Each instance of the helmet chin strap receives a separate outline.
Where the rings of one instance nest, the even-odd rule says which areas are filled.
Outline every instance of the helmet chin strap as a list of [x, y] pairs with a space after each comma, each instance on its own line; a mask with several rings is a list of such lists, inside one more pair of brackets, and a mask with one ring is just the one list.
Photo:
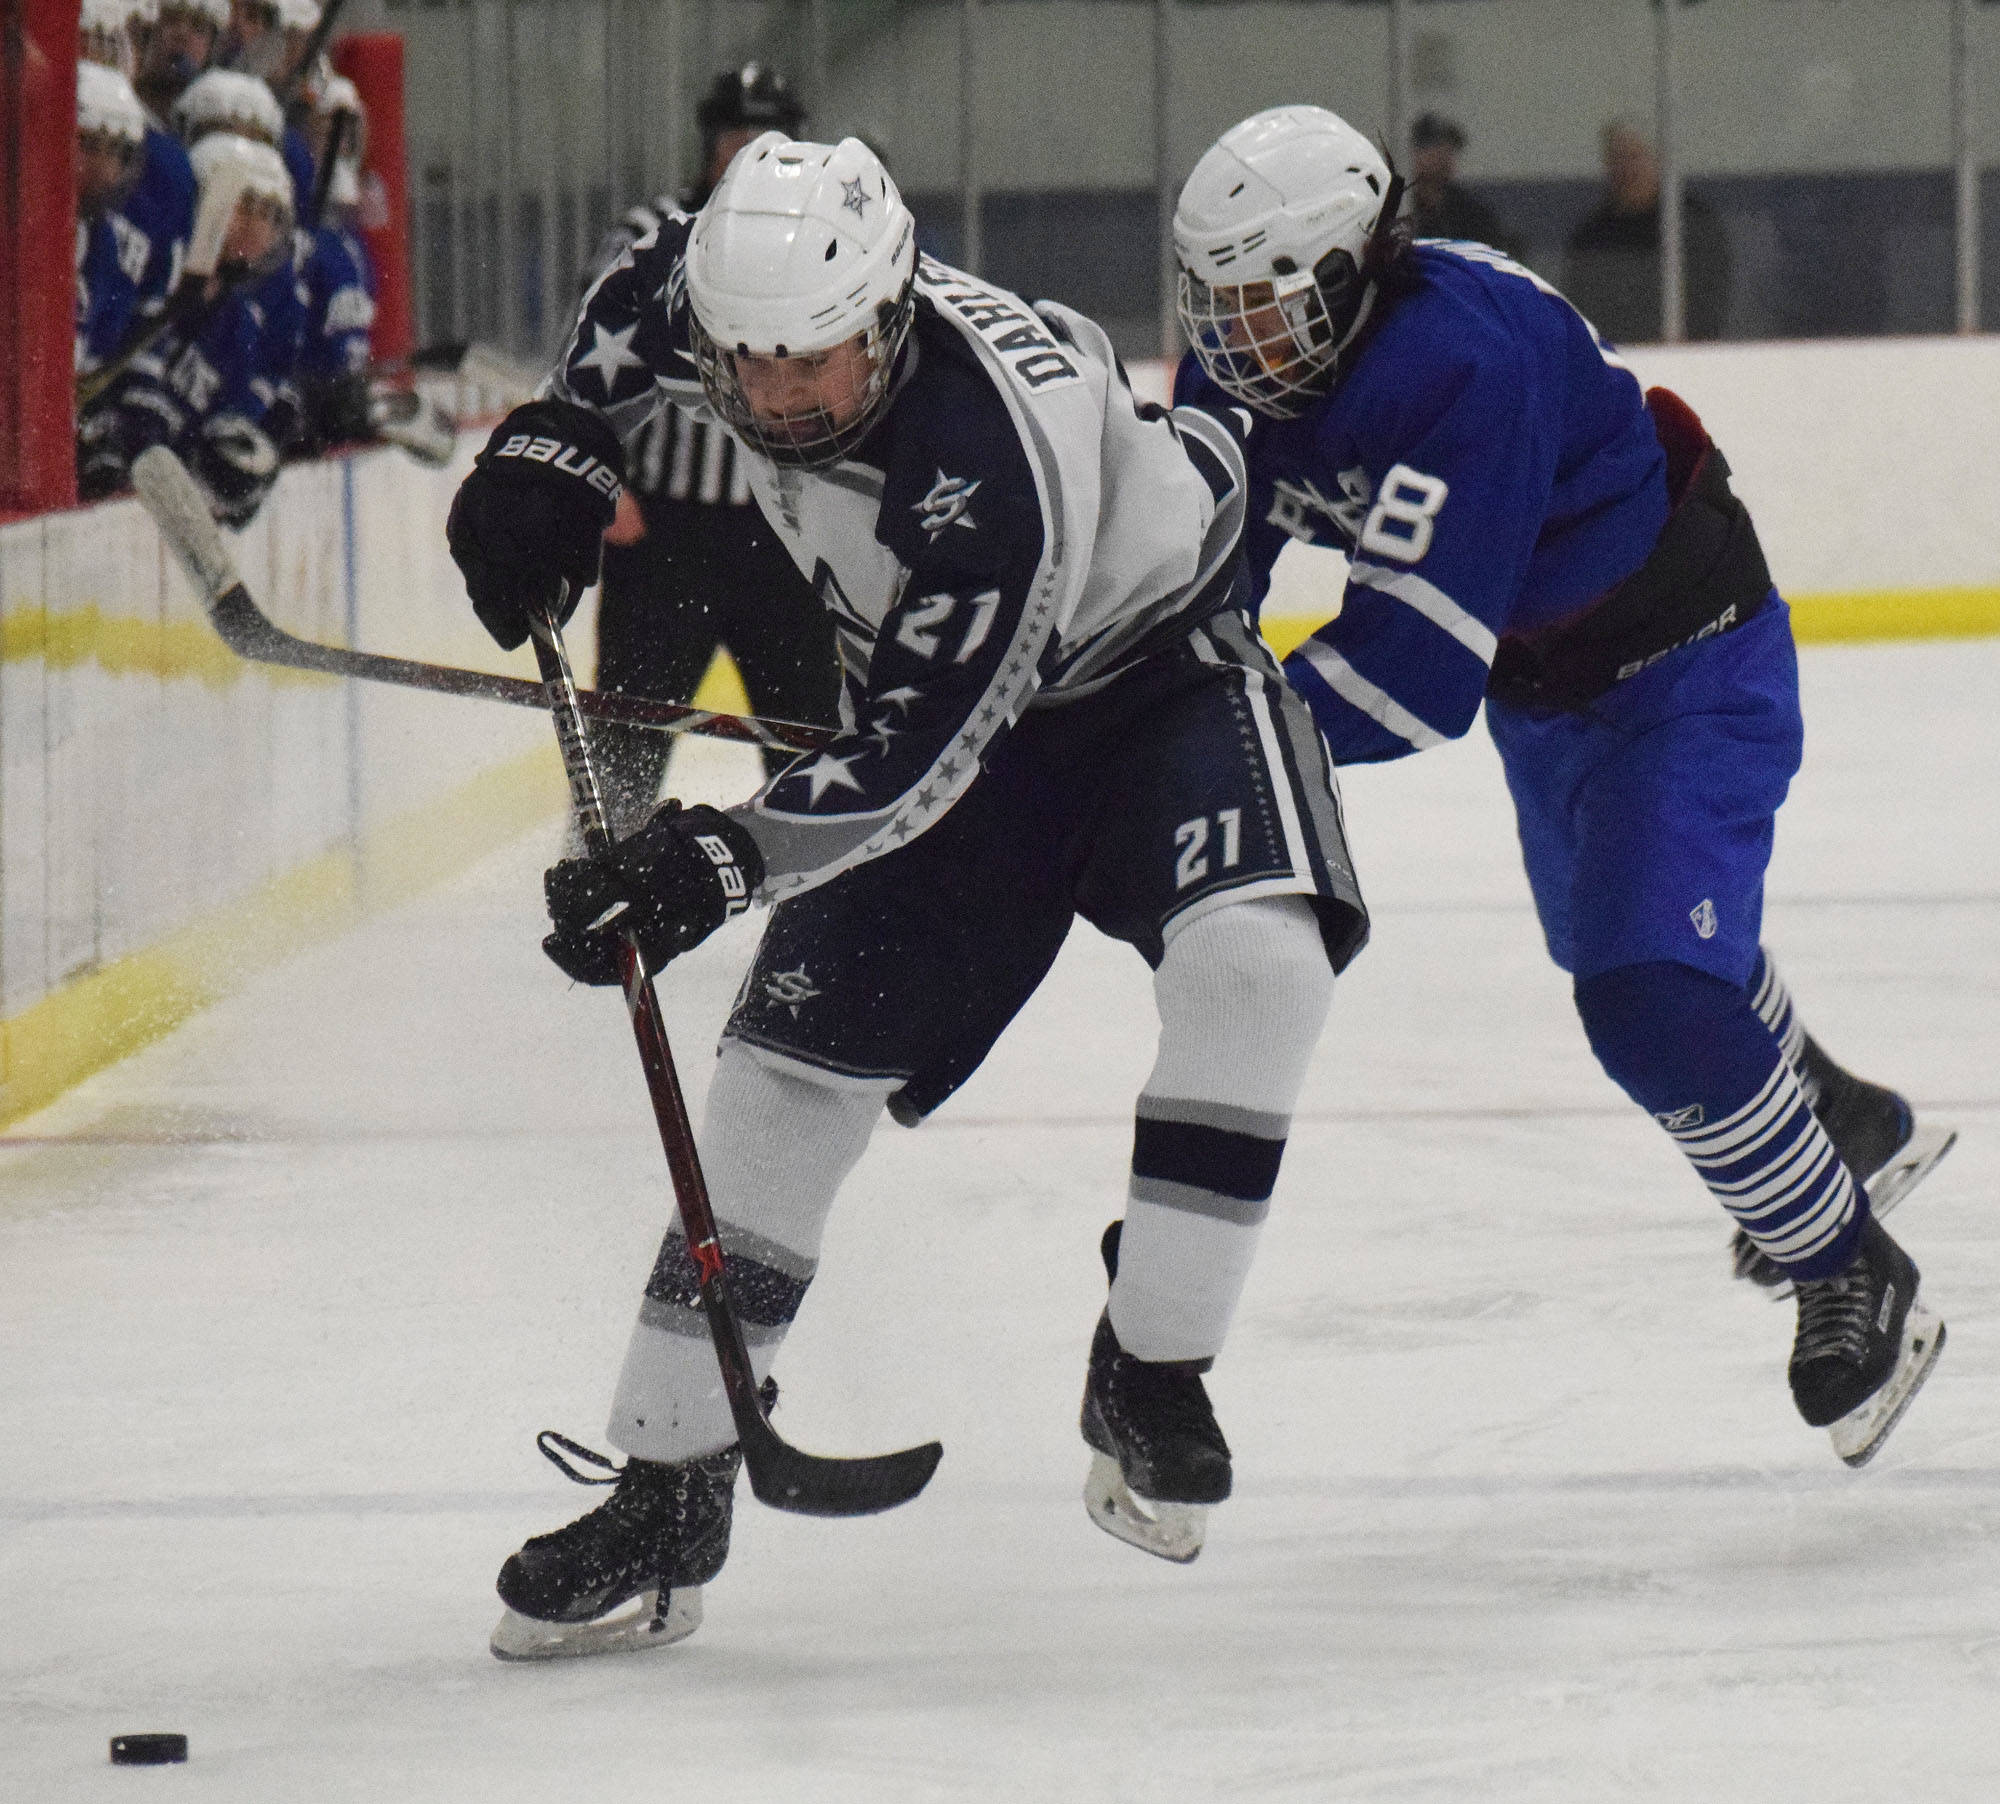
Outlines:
[[1352, 322], [1339, 340], [1329, 364], [1329, 391], [1343, 373], [1341, 366], [1347, 354], [1363, 334], [1375, 312], [1381, 293], [1381, 278], [1395, 250], [1394, 229], [1407, 186], [1385, 145], [1381, 150], [1391, 172], [1386, 194], [1363, 249], [1360, 272], [1364, 288]]

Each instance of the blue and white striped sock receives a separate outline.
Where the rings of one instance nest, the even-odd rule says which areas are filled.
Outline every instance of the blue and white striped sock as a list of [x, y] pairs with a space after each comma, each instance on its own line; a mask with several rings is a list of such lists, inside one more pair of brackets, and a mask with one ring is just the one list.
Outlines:
[[[1752, 986], [1739, 987], [1687, 966], [1662, 962], [1627, 966], [1589, 978], [1576, 986], [1576, 1003], [1594, 1051], [1609, 1075], [1661, 1123], [1713, 1194], [1753, 1241], [1796, 1279], [1815, 1279], [1842, 1269], [1850, 1259], [1866, 1212], [1865, 1198], [1815, 1117], [1803, 1085]], [[1773, 1011], [1779, 1026], [1797, 1023], [1773, 973], [1767, 995], [1783, 1005]]]

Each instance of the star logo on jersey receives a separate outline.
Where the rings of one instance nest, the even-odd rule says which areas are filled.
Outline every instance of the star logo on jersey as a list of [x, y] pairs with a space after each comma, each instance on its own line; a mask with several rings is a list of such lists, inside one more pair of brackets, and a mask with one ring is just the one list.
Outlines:
[[817, 805], [829, 788], [841, 788], [863, 794], [862, 784], [851, 775], [850, 767], [854, 757], [840, 758], [824, 752], [813, 762], [795, 774], [807, 779], [809, 786], [809, 805]]
[[921, 698], [921, 691], [909, 685], [905, 685], [885, 692], [876, 698], [877, 702], [895, 706], [906, 715], [911, 705]]
[[773, 974], [764, 984], [765, 995], [774, 1001], [787, 1006], [793, 1019], [797, 1020], [800, 1005], [823, 994], [811, 981], [802, 963], [797, 970]]
[[980, 481], [948, 476], [939, 468], [936, 480], [927, 494], [913, 506], [925, 535], [933, 542], [947, 528], [956, 526], [969, 530], [977, 529], [967, 510], [971, 499], [981, 485]]
[[635, 322], [621, 331], [608, 331], [601, 323], [593, 326], [593, 343], [590, 351], [574, 359], [572, 367], [577, 373], [587, 368], [596, 371], [608, 398], [615, 392], [619, 375], [627, 368], [644, 368], [644, 360], [630, 348], [639, 326]]
[[865, 193], [862, 177], [842, 181], [842, 208], [856, 213], [857, 217], [865, 219], [865, 211], [871, 197]]

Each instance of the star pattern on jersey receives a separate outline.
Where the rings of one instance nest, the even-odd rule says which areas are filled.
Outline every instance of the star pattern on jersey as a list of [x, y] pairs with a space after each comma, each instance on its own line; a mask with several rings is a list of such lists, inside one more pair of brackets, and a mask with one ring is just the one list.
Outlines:
[[611, 331], [601, 324], [593, 325], [592, 350], [573, 359], [572, 369], [579, 372], [587, 368], [596, 370], [607, 397], [614, 394], [620, 373], [629, 368], [644, 368], [644, 360], [630, 348], [638, 329], [638, 322], [618, 331]]
[[890, 741], [901, 734], [902, 729], [893, 726], [886, 714], [874, 720], [867, 736], [875, 742], [882, 752], [886, 754], [890, 749]]
[[794, 774], [805, 778], [809, 785], [809, 805], [817, 805], [828, 789], [841, 788], [863, 794], [863, 786], [851, 773], [850, 767], [858, 753], [842, 758], [823, 751], [815, 761]]
[[921, 698], [921, 691], [911, 686], [905, 685], [885, 692], [876, 699], [880, 702], [898, 707], [906, 714], [911, 706]]
[[855, 212], [858, 217], [865, 219], [865, 211], [871, 197], [865, 191], [863, 178], [857, 176], [849, 180], [843, 180], [842, 185], [843, 198], [841, 204], [843, 209]]

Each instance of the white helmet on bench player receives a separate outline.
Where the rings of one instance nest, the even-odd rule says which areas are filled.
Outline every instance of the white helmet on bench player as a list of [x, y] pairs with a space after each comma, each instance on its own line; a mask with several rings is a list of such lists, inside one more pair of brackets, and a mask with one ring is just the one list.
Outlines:
[[1377, 296], [1367, 259], [1372, 239], [1394, 219], [1402, 185], [1376, 146], [1331, 111], [1311, 105], [1287, 105], [1260, 112], [1229, 130], [1203, 155], [1181, 191], [1172, 226], [1180, 272], [1177, 311], [1192, 346], [1210, 378], [1233, 397], [1272, 417], [1292, 417], [1330, 386], [1338, 357], [1364, 326]]
[[[696, 360], [709, 402], [732, 429], [775, 461], [805, 468], [835, 462], [861, 441], [886, 406], [897, 356], [910, 327], [916, 254], [914, 219], [875, 153], [854, 137], [834, 146], [788, 139], [773, 130], [742, 149], [697, 218], [685, 262]], [[774, 371], [789, 380], [794, 398], [773, 409]], [[821, 370], [827, 378], [815, 388], [808, 378]]]

